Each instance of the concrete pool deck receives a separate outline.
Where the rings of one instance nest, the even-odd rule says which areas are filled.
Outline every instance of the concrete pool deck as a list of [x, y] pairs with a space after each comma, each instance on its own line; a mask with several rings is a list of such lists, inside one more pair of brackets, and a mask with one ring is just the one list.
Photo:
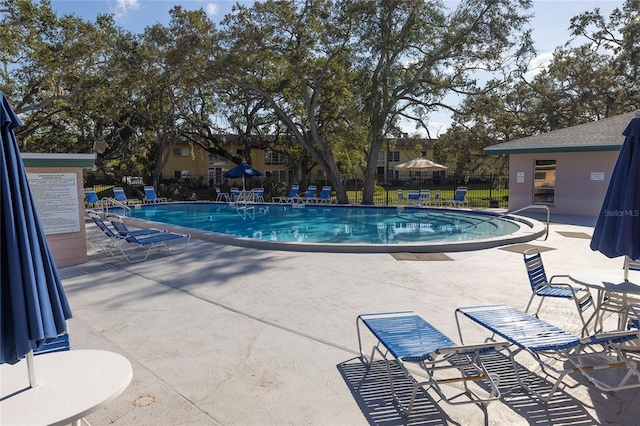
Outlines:
[[[267, 251], [218, 244], [193, 238], [185, 254], [152, 256], [145, 262], [134, 265], [89, 251], [89, 263], [59, 269], [74, 317], [69, 322], [72, 349], [105, 349], [125, 355], [133, 365], [134, 379], [121, 396], [87, 418], [91, 425], [280, 425], [457, 424], [461, 425], [594, 424], [638, 424], [640, 413], [640, 389], [603, 394], [577, 376], [564, 380], [567, 384], [548, 406], [517, 392], [487, 406], [486, 413], [475, 405], [451, 406], [441, 401], [433, 391], [419, 397], [414, 415], [408, 421], [395, 408], [377, 364], [366, 377], [357, 356], [356, 316], [361, 313], [412, 310], [459, 343], [454, 316], [454, 308], [471, 305], [505, 303], [523, 310], [531, 294], [521, 254], [501, 248], [445, 253], [450, 260], [400, 261], [390, 254], [318, 253]], [[549, 249], [542, 254], [549, 275], [566, 274], [577, 268], [622, 267], [622, 259], [609, 259], [589, 248], [592, 221], [561, 217], [551, 225], [547, 241], [540, 239], [528, 243]], [[576, 332], [579, 320], [570, 302], [546, 302], [541, 317]], [[469, 325], [465, 336], [481, 341], [487, 334]], [[517, 360], [537, 376], [538, 366], [525, 357]]]

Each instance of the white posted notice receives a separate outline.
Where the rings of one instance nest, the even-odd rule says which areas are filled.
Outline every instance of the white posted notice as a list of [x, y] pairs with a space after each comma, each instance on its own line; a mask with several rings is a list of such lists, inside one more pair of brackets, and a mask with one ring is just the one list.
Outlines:
[[76, 232], [80, 232], [77, 180], [77, 175], [74, 173], [27, 173], [27, 177], [36, 207], [37, 212], [45, 234], [55, 234]]

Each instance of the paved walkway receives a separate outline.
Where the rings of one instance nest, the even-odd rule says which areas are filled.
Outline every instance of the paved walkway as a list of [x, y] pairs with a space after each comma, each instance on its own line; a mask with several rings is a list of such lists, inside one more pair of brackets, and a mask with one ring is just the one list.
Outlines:
[[[523, 309], [531, 293], [520, 254], [498, 248], [446, 254], [451, 260], [399, 261], [389, 254], [296, 253], [232, 247], [193, 239], [186, 253], [171, 256], [157, 255], [135, 266], [91, 252], [89, 263], [59, 270], [75, 317], [69, 322], [73, 349], [103, 349], [121, 353], [132, 362], [135, 377], [123, 395], [86, 419], [93, 425], [281, 425], [454, 424], [462, 425], [591, 424], [638, 424], [640, 416], [640, 390], [603, 395], [580, 379], [567, 381], [572, 387], [563, 389], [547, 407], [519, 393], [489, 405], [486, 412], [474, 405], [452, 406], [440, 401], [434, 393], [419, 398], [416, 414], [408, 421], [396, 411], [377, 365], [367, 376], [357, 359], [356, 315], [363, 313], [412, 309], [457, 342], [454, 308], [467, 305], [504, 303]], [[553, 222], [548, 239], [530, 242], [553, 250], [542, 253], [549, 274], [565, 274], [574, 269], [588, 267], [622, 267], [621, 259], [608, 259], [589, 248], [590, 226]], [[542, 316], [577, 331], [579, 327], [570, 303], [549, 303]], [[486, 334], [470, 327], [469, 334], [480, 342]], [[524, 357], [521, 362], [535, 373], [539, 368]]]

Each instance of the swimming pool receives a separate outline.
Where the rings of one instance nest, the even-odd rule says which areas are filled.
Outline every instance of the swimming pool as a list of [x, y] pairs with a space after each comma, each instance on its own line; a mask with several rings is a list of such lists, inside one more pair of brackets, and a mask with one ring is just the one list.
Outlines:
[[544, 227], [537, 221], [520, 217], [500, 218], [490, 212], [440, 208], [405, 207], [344, 206], [265, 204], [235, 205], [211, 202], [179, 202], [134, 207], [128, 215], [152, 226], [155, 221], [167, 225], [180, 232], [189, 232], [198, 238], [235, 245], [274, 249], [308, 251], [367, 252], [422, 252], [470, 250], [532, 240], [544, 234]]

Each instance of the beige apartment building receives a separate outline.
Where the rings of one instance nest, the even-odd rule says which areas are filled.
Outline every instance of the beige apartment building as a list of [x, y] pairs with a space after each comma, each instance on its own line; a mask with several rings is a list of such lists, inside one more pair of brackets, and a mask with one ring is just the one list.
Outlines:
[[[162, 171], [162, 177], [186, 178], [206, 176], [208, 184], [217, 185], [225, 183], [227, 179], [222, 176], [228, 170], [233, 168], [236, 164], [227, 159], [211, 154], [199, 146], [184, 143], [173, 145], [169, 158]], [[385, 148], [379, 153], [377, 173], [382, 178], [396, 179], [400, 178], [399, 172], [393, 170], [394, 166], [420, 156], [433, 160], [433, 145], [438, 140], [430, 139], [399, 138], [390, 140], [388, 152]], [[251, 152], [250, 163], [252, 167], [262, 172], [266, 178], [277, 182], [291, 182], [292, 174], [287, 165], [284, 156], [277, 152], [267, 149], [253, 148]], [[310, 180], [326, 180], [323, 170], [319, 167], [315, 167], [311, 172]], [[239, 155], [242, 151], [243, 146], [232, 147]]]

